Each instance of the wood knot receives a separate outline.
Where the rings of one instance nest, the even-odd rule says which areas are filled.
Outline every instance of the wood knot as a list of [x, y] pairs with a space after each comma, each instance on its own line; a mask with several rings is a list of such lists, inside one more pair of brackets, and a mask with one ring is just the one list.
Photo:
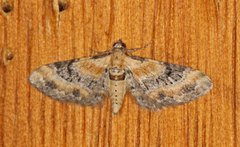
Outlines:
[[67, 9], [69, 4], [68, 1], [64, 0], [59, 0], [59, 11], [61, 12]]
[[3, 0], [2, 3], [2, 10], [6, 13], [8, 13], [12, 11], [12, 4], [7, 0]]
[[12, 50], [4, 49], [3, 52], [3, 56], [2, 54], [3, 60], [3, 62], [5, 66], [9, 64], [10, 62], [14, 57], [13, 51]]

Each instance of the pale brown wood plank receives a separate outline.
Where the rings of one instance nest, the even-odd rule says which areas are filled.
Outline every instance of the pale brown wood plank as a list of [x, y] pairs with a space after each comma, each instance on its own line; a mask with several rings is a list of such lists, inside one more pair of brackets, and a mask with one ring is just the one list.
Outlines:
[[[0, 63], [1, 63], [0, 66], [0, 92], [1, 90], [0, 97], [0, 127], [1, 125], [0, 130], [0, 139], [1, 137], [0, 145], [3, 146], [3, 138], [4, 134], [3, 129], [3, 123], [4, 115], [3, 117], [4, 109], [4, 96], [5, 98], [4, 91], [5, 93], [4, 87], [5, 83], [4, 78], [4, 71], [5, 71], [3, 66], [4, 66], [3, 60], [1, 60]], [[0, 35], [1, 46], [0, 49], [1, 54], [3, 54], [4, 48], [4, 33], [1, 34], [3, 35]], [[0, 16], [0, 32], [4, 32], [4, 17], [2, 16]]]
[[[187, 0], [179, 1], [144, 0], [138, 1], [129, 0], [119, 1], [80, 1], [68, 0], [69, 5], [67, 9], [59, 13], [58, 0], [51, 1], [12, 1], [13, 9], [8, 15], [1, 11], [0, 16], [0, 54], [4, 48], [13, 49], [14, 57], [8, 66], [4, 66], [1, 57], [0, 75], [0, 146], [239, 146], [239, 113], [238, 109], [239, 101], [239, 52], [238, 48], [239, 4], [233, 0], [226, 1], [191, 1]], [[106, 98], [102, 106], [88, 107], [81, 107], [74, 104], [57, 102], [39, 92], [28, 83], [28, 77], [31, 72], [38, 67], [53, 62], [85, 57], [93, 55], [88, 48], [98, 51], [108, 51], [120, 37], [129, 49], [141, 47], [152, 41], [151, 45], [147, 48], [133, 53], [133, 55], [186, 66], [199, 70], [205, 73], [213, 80], [214, 87], [208, 94], [188, 104], [153, 112], [147, 109], [141, 109], [131, 94], [126, 96], [121, 110], [117, 116], [112, 115], [110, 98]]]
[[[5, 146], [12, 146], [16, 143], [14, 140], [15, 136], [16, 122], [16, 116], [15, 118], [16, 110], [15, 104], [16, 102], [16, 91], [15, 93], [16, 85], [16, 78], [17, 78], [15, 66], [10, 64], [9, 69], [5, 67], [2, 61], [1, 62], [1, 66], [2, 76], [1, 74], [2, 80], [2, 96], [1, 107], [3, 108], [1, 116], [4, 117], [0, 120], [2, 120], [1, 125], [2, 131], [3, 133], [1, 141], [1, 144]], [[17, 15], [8, 14], [6, 15], [1, 17], [1, 22], [3, 26], [4, 27], [2, 31], [3, 33], [1, 36], [1, 43], [2, 41], [1, 48], [2, 52], [4, 48], [7, 49], [13, 49], [18, 46], [11, 41], [16, 41], [17, 43], [17, 31], [16, 33], [17, 27], [17, 23], [15, 23], [17, 19]], [[12, 35], [10, 34], [14, 35], [11, 39], [7, 36]], [[16, 60], [16, 56], [14, 58], [13, 60]], [[14, 11], [17, 12], [17, 9]], [[1, 53], [1, 57], [2, 59], [2, 55]]]
[[233, 113], [234, 107], [233, 84], [233, 80], [232, 73], [233, 65], [232, 58], [233, 52], [233, 47], [232, 43], [234, 42], [233, 34], [234, 14], [235, 13], [234, 6], [234, 1], [227, 1], [227, 3], [220, 3], [219, 11], [218, 26], [218, 46], [216, 50], [218, 57], [215, 56], [215, 60], [219, 61], [215, 67], [220, 67], [216, 69], [218, 72], [217, 78], [218, 78], [215, 85], [219, 85], [215, 90], [217, 95], [213, 96], [213, 113], [216, 113], [213, 117], [213, 138], [215, 139], [213, 145], [220, 146], [220, 145], [225, 146], [234, 146], [233, 139], [235, 134], [233, 133], [234, 131], [233, 117], [234, 111]]
[[[35, 1], [32, 1], [31, 6], [31, 10], [35, 10], [36, 11], [32, 11], [30, 18], [32, 20], [29, 24], [29, 29], [32, 30], [37, 30], [35, 31], [31, 31], [31, 35], [33, 39], [30, 42], [30, 61], [29, 65], [31, 65], [29, 70], [30, 72], [37, 68], [37, 67], [41, 66], [41, 61], [39, 58], [39, 50], [41, 50], [42, 46], [43, 38], [43, 34], [41, 33], [42, 19], [43, 3]], [[29, 145], [38, 147], [39, 145], [40, 147], [43, 142], [43, 137], [42, 139], [43, 133], [42, 121], [43, 123], [41, 107], [42, 103], [41, 94], [37, 92], [36, 93], [36, 89], [30, 88], [30, 94], [29, 92], [30, 98], [29, 102], [30, 108], [29, 116], [30, 122], [30, 141], [31, 141]], [[32, 97], [36, 97], [33, 100]]]
[[239, 131], [240, 125], [240, 98], [239, 100], [240, 94], [240, 59], [240, 47], [239, 49], [240, 43], [240, 32], [239, 34], [240, 22], [240, 3], [236, 3], [235, 9], [236, 7], [236, 13], [235, 15], [237, 20], [235, 22], [236, 27], [234, 30], [236, 34], [235, 46], [234, 55], [235, 59], [234, 73], [234, 88], [235, 106], [235, 129], [234, 127], [235, 134], [233, 140], [234, 138], [234, 144], [235, 146], [239, 146], [240, 144], [239, 139], [240, 141], [240, 135]]

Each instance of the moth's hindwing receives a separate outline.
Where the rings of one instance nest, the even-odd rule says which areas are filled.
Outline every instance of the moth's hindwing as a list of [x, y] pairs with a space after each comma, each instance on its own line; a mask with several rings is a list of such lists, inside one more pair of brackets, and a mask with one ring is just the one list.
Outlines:
[[107, 67], [110, 61], [110, 56], [94, 56], [89, 58], [83, 58], [72, 60], [54, 63], [39, 67], [39, 68], [33, 71], [29, 77], [29, 80], [32, 85], [40, 91], [54, 99], [61, 101], [67, 101], [77, 103], [81, 105], [93, 105], [101, 102], [102, 98], [108, 95], [108, 91], [109, 87], [106, 83], [108, 79], [108, 71]]
[[141, 106], [146, 107], [152, 109], [157, 109], [162, 108], [166, 106], [171, 106], [183, 104], [195, 100], [200, 97], [204, 95], [212, 89], [212, 83], [210, 79], [203, 73], [197, 70], [182, 66], [166, 63], [148, 59], [136, 57], [126, 57], [124, 63], [125, 69], [128, 75], [128, 88], [130, 93], [135, 97], [137, 101]]

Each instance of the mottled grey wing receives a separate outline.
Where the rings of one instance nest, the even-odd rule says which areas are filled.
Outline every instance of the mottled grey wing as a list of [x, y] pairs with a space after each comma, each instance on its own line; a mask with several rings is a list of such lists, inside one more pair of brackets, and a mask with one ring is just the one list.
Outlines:
[[200, 97], [204, 95], [212, 89], [212, 83], [210, 79], [203, 73], [197, 70], [182, 66], [166, 63], [148, 59], [137, 57], [126, 57], [124, 65], [126, 68], [128, 88], [130, 93], [135, 97], [137, 101], [141, 106], [146, 107], [152, 109], [160, 109], [167, 106], [171, 106], [183, 104], [195, 100]]
[[29, 78], [30, 83], [36, 88], [48, 96], [56, 100], [73, 102], [82, 105], [93, 105], [99, 103], [108, 93], [108, 85], [106, 85], [108, 78], [108, 69], [107, 67], [110, 62], [110, 58], [108, 55], [102, 56], [95, 56], [94, 57], [77, 59], [67, 61], [59, 62], [54, 63], [42, 66], [32, 72]]

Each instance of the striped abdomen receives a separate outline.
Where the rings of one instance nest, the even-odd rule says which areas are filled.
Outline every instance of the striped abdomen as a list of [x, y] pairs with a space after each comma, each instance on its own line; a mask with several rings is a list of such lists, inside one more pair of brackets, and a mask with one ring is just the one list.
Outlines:
[[123, 102], [124, 96], [126, 92], [125, 79], [124, 81], [125, 77], [125, 73], [124, 70], [120, 70], [122, 71], [115, 73], [111, 71], [114, 71], [114, 69], [110, 71], [110, 96], [112, 104], [112, 107], [114, 115], [117, 115], [120, 109]]

